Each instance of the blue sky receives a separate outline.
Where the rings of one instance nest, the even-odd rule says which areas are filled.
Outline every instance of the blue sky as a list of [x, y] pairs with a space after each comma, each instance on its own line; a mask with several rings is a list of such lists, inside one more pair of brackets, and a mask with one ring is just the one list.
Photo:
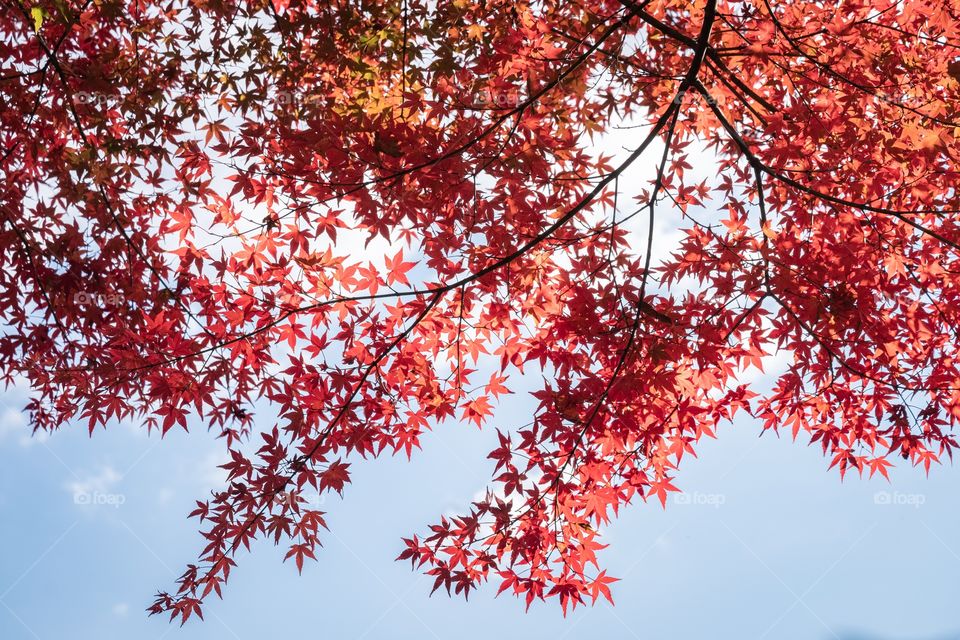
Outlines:
[[[956, 467], [936, 468], [928, 480], [921, 471], [897, 467], [891, 483], [848, 476], [842, 484], [815, 448], [764, 435], [750, 418], [739, 419], [684, 465], [677, 481], [688, 497], [672, 500], [665, 511], [657, 504], [636, 504], [608, 529], [603, 561], [622, 581], [614, 585], [615, 607], [580, 608], [564, 619], [556, 605], [534, 605], [529, 613], [512, 597], [493, 598], [496, 588], [489, 584], [466, 603], [438, 594], [428, 597], [431, 580], [392, 560], [401, 549], [400, 537], [421, 530], [443, 513], [463, 507], [487, 482], [494, 431], [450, 423], [424, 438], [424, 450], [409, 464], [402, 457], [358, 464], [344, 502], [327, 500], [330, 529], [317, 563], [308, 563], [302, 576], [267, 542], [242, 557], [223, 601], [209, 601], [205, 622], [192, 621], [182, 628], [142, 612], [158, 588], [171, 588], [174, 574], [195, 557], [200, 541], [194, 522], [184, 519], [194, 500], [215, 484], [220, 445], [201, 428], [160, 439], [123, 424], [88, 437], [83, 427], [69, 427], [46, 439], [29, 438], [19, 410], [26, 398], [22, 389], [10, 389], [3, 397], [0, 425], [0, 629], [2, 640], [144, 638], [234, 640], [273, 637], [397, 639], [404, 638], [737, 638], [877, 640], [890, 638], [943, 640], [960, 637], [957, 597], [960, 593], [960, 517]], [[502, 410], [512, 415], [529, 408], [529, 400], [517, 393]]]

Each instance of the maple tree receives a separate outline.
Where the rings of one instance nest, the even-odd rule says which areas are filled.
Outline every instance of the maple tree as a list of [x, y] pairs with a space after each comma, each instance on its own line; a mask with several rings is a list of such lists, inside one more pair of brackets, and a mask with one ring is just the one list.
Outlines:
[[[0, 19], [0, 152], [2, 243], [0, 355], [4, 379], [30, 381], [29, 420], [37, 431], [134, 419], [163, 433], [194, 420], [220, 435], [229, 453], [227, 486], [196, 505], [205, 545], [172, 594], [160, 593], [150, 610], [186, 620], [229, 578], [238, 552], [260, 537], [284, 544], [298, 569], [317, 552], [326, 522], [301, 491], [343, 492], [357, 458], [414, 454], [426, 432], [444, 423], [488, 424], [498, 400], [532, 370], [543, 373], [534, 411], [525, 425], [500, 424], [490, 492], [459, 517], [446, 518], [404, 541], [401, 556], [434, 577], [434, 587], [465, 595], [487, 580], [525, 600], [556, 598], [564, 609], [610, 594], [611, 577], [598, 567], [599, 528], [629, 502], [666, 499], [681, 459], [742, 409], [769, 430], [810, 437], [839, 471], [886, 475], [897, 457], [928, 470], [958, 446], [952, 431], [960, 419], [960, 199], [957, 192], [960, 5], [949, 1], [587, 0], [557, 2], [380, 0], [355, 2], [192, 0], [5, 0]], [[769, 392], [758, 393], [744, 374], [778, 351], [792, 358]], [[596, 142], [622, 131], [640, 132], [623, 156], [595, 154]], [[658, 224], [678, 231], [680, 239], [663, 260], [653, 260]], [[619, 178], [641, 159], [653, 169], [648, 183]], [[713, 163], [705, 180], [691, 177], [705, 156]], [[390, 246], [380, 255], [356, 250], [364, 244]]]

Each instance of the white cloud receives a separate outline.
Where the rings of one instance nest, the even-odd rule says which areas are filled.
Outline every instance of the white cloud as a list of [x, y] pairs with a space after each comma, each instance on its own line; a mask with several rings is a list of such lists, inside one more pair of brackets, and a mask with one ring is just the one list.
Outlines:
[[6, 408], [0, 416], [0, 443], [4, 442], [8, 436], [20, 434], [22, 436], [26, 429], [26, 419], [21, 412], [11, 408]]
[[41, 431], [32, 435], [26, 415], [23, 411], [7, 406], [0, 414], [0, 446], [9, 441], [14, 441], [22, 447], [28, 447], [34, 444], [45, 442], [49, 437], [49, 433]]
[[193, 475], [196, 479], [205, 493], [215, 489], [223, 488], [226, 484], [227, 470], [218, 467], [230, 461], [230, 457], [227, 451], [223, 449], [218, 448], [210, 451], [203, 457], [193, 470]]
[[175, 493], [172, 489], [164, 487], [159, 490], [157, 494], [157, 502], [161, 505], [165, 505], [171, 502], [175, 495]]

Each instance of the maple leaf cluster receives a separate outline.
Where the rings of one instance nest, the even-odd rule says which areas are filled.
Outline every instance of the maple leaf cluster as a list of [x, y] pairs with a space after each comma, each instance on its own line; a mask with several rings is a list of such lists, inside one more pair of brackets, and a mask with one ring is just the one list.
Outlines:
[[[465, 595], [488, 579], [526, 601], [555, 598], [564, 609], [610, 596], [611, 577], [598, 566], [602, 527], [631, 501], [666, 501], [681, 459], [741, 410], [757, 418], [764, 429], [809, 437], [839, 471], [886, 475], [897, 458], [929, 470], [958, 446], [953, 431], [960, 419], [960, 196], [957, 191], [960, 8], [942, 1], [594, 0], [541, 2], [388, 0], [330, 3], [307, 0], [10, 0], [0, 17], [0, 155], [2, 238], [0, 361], [5, 382], [26, 378], [32, 390], [28, 413], [36, 431], [80, 423], [90, 430], [130, 418], [162, 433], [200, 423], [220, 435], [229, 455], [227, 485], [196, 505], [205, 545], [173, 593], [160, 593], [150, 611], [188, 620], [228, 579], [240, 550], [265, 537], [285, 546], [298, 569], [317, 552], [326, 520], [302, 492], [343, 492], [358, 459], [415, 452], [426, 432], [445, 423], [488, 424], [498, 401], [532, 369], [545, 372], [525, 425], [500, 425], [490, 490], [468, 510], [405, 540], [401, 557], [434, 577], [434, 588]], [[788, 354], [792, 363], [768, 391], [751, 386], [748, 372], [776, 353]], [[639, 132], [622, 157], [598, 155], [594, 143]], [[659, 227], [675, 230], [680, 240], [656, 260]], [[655, 168], [645, 183], [627, 171], [641, 164]], [[701, 180], [694, 169], [705, 157], [714, 165]]]

